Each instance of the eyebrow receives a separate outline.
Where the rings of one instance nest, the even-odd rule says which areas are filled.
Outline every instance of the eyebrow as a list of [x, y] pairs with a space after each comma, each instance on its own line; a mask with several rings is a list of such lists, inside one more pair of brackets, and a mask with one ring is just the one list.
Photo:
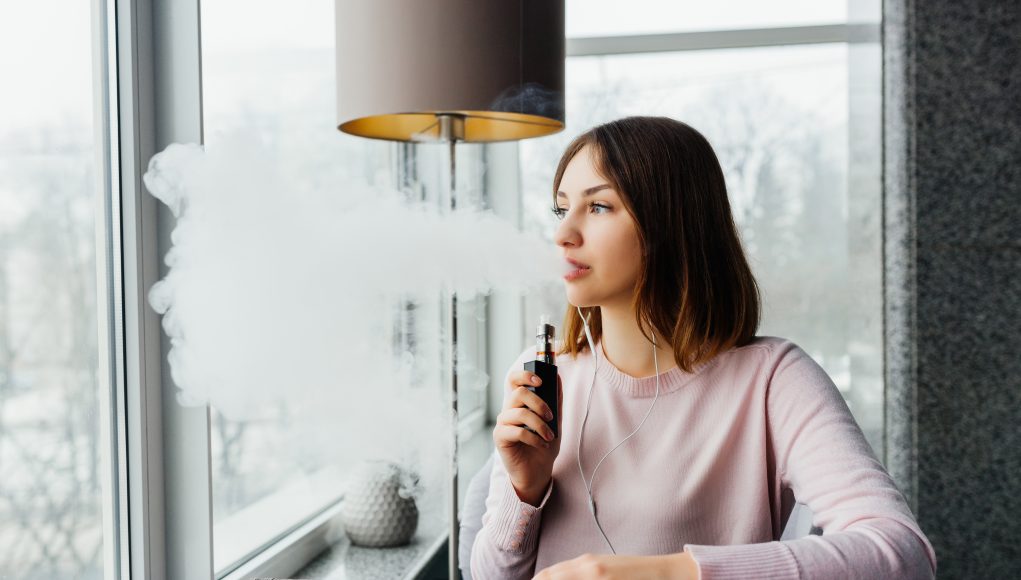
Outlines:
[[[583, 191], [583, 197], [591, 195], [600, 191], [604, 189], [611, 189], [611, 184], [602, 184], [588, 188]], [[566, 193], [562, 191], [557, 191], [557, 197], [567, 197]]]

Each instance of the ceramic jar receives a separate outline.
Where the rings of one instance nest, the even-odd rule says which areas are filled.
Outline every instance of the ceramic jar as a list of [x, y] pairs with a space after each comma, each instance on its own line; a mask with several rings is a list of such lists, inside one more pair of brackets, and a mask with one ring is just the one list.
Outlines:
[[418, 520], [418, 510], [408, 483], [417, 483], [417, 477], [394, 463], [383, 460], [370, 460], [362, 463], [353, 471], [347, 492], [342, 501], [340, 518], [347, 535], [354, 545], [366, 547], [389, 547], [407, 544], [416, 531]]

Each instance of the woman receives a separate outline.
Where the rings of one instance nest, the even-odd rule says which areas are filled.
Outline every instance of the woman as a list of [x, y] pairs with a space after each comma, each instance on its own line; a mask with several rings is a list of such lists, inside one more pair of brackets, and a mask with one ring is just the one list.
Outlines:
[[[756, 336], [760, 307], [758, 290], [741, 247], [718, 160], [704, 136], [687, 125], [667, 118], [630, 117], [597, 127], [573, 140], [561, 159], [554, 180], [554, 213], [562, 219], [555, 238], [573, 271], [565, 277], [568, 302], [563, 345], [558, 354], [559, 438], [545, 425], [547, 406], [524, 385], [551, 389], [521, 367], [535, 355], [529, 347], [509, 369], [504, 405], [493, 434], [500, 461], [494, 462], [483, 525], [472, 548], [471, 568], [474, 578], [603, 578], [930, 578], [936, 573], [935, 553], [888, 474], [873, 453], [831, 379], [800, 347], [782, 338]], [[808, 505], [823, 535], [778, 542], [795, 500]]]

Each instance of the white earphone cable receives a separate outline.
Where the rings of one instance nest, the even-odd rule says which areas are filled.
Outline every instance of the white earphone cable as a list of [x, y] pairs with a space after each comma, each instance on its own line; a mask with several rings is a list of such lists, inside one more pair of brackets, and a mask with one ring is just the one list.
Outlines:
[[576, 307], [583, 322], [585, 335], [594, 359], [593, 377], [587, 397], [586, 409], [582, 424], [579, 432], [576, 457], [580, 476], [585, 487], [589, 501], [589, 507], [597, 527], [613, 554], [617, 553], [599, 523], [592, 490], [596, 473], [603, 462], [610, 454], [638, 432], [644, 424], [654, 408], [660, 392], [658, 357], [654, 328], [652, 338], [656, 376], [656, 393], [652, 404], [637, 428], [604, 455], [597, 463], [590, 479], [586, 482], [581, 461], [581, 443], [591, 404], [591, 396], [595, 383], [598, 365], [598, 357], [589, 328], [587, 319], [582, 314], [580, 307]]

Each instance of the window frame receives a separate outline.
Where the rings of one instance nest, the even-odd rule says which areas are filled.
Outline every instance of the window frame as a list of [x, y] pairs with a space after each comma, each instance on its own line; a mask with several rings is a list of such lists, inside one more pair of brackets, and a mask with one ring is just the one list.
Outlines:
[[[107, 562], [115, 562], [120, 578], [213, 578], [212, 497], [209, 409], [176, 405], [176, 393], [165, 361], [168, 348], [157, 313], [146, 304], [147, 290], [166, 273], [160, 258], [168, 251], [175, 218], [145, 190], [141, 179], [150, 158], [171, 142], [203, 142], [200, 13], [199, 0], [93, 0], [93, 20], [106, 33], [97, 35], [95, 64], [104, 63], [95, 74], [109, 84], [102, 100], [104, 126], [110, 128], [104, 144], [104, 187], [109, 187], [104, 212], [108, 271], [102, 273], [101, 284], [106, 284], [108, 343], [113, 347], [106, 361], [112, 386], [110, 427], [117, 435], [117, 469], [110, 469], [118, 497], [103, 513], [119, 539], [107, 549]], [[567, 39], [567, 57], [738, 47], [764, 47], [797, 44], [879, 42], [879, 23], [792, 27]], [[489, 362], [490, 388], [483, 410], [465, 418], [463, 437], [486, 437], [501, 404], [503, 361], [515, 358], [528, 340], [528, 323], [523, 318], [522, 299], [494, 292], [487, 302], [485, 357]], [[225, 577], [299, 570], [327, 546], [327, 531], [339, 507], [334, 504]], [[521, 217], [517, 143], [487, 145], [484, 149], [486, 193], [493, 212], [519, 224]], [[515, 324], [519, 330], [519, 342], [504, 329]]]
[[212, 576], [212, 555], [208, 409], [184, 408], [174, 403], [175, 393], [164, 361], [168, 347], [161, 331], [159, 315], [146, 304], [147, 291], [164, 274], [160, 259], [168, 247], [174, 217], [146, 192], [141, 178], [152, 156], [171, 142], [202, 142], [200, 47], [198, 33], [198, 1], [109, 0], [116, 50], [111, 68], [116, 76], [116, 115], [111, 118], [116, 163], [113, 212], [119, 211], [121, 264], [122, 340], [114, 354], [118, 385], [126, 401], [128, 552], [129, 578], [199, 578]]
[[117, 126], [116, 29], [115, 10], [110, 1], [96, 0], [91, 7], [91, 35], [94, 134], [96, 141], [96, 263], [98, 341], [97, 372], [99, 382], [100, 442], [105, 448], [101, 454], [102, 487], [103, 574], [106, 579], [131, 578], [130, 557], [127, 549], [130, 544], [129, 510], [126, 494], [128, 489], [127, 448], [127, 413], [121, 355], [124, 346], [123, 317], [121, 228]]
[[575, 38], [567, 38], [566, 58], [586, 56], [614, 56], [626, 54], [643, 54], [659, 52], [675, 52], [712, 50], [732, 48], [758, 48], [801, 45], [847, 43], [874, 43], [880, 40], [880, 25], [876, 23], [848, 23], [827, 25], [702, 31], [640, 35]]

